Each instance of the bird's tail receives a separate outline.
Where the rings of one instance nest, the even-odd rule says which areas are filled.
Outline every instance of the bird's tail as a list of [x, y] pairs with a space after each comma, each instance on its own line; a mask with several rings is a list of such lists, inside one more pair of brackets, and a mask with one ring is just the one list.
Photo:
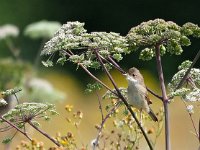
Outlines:
[[151, 109], [150, 109], [149, 113], [148, 113], [152, 119], [153, 121], [157, 122], [158, 120], [156, 116]]

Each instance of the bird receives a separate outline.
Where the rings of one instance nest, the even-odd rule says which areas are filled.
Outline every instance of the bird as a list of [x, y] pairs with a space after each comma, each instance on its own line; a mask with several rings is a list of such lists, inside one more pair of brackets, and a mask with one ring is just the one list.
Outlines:
[[152, 102], [149, 97], [148, 94], [148, 92], [146, 86], [144, 82], [144, 79], [142, 75], [138, 69], [134, 67], [133, 67], [129, 69], [127, 74], [125, 74], [126, 78], [128, 82], [127, 94], [128, 96], [128, 103], [135, 108], [136, 108], [141, 111], [140, 112], [144, 111], [147, 112], [152, 119], [153, 121], [157, 122], [158, 120], [156, 116], [151, 109], [149, 105], [153, 103]]

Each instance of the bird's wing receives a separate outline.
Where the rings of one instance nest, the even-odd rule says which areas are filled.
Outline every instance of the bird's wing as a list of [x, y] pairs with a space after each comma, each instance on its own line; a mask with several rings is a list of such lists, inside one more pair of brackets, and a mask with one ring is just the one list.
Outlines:
[[145, 100], [146, 100], [148, 104], [152, 104], [152, 102], [148, 95], [148, 93], [146, 87], [139, 84], [137, 86], [139, 87], [136, 89], [140, 89], [139, 93], [143, 96], [145, 96]]

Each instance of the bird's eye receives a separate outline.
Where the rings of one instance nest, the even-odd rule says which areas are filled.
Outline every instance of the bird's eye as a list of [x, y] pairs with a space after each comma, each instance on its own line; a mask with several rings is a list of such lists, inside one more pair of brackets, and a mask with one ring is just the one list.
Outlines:
[[133, 74], [131, 75], [134, 77], [137, 75]]

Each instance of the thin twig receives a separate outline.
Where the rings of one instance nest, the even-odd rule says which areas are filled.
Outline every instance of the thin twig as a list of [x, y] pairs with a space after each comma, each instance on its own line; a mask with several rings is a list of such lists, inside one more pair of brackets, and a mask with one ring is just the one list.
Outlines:
[[[199, 135], [197, 130], [193, 119], [191, 113], [190, 114], [187, 110], [189, 116], [192, 123], [192, 125], [195, 131], [196, 135], [198, 138], [199, 140]], [[187, 109], [187, 105], [185, 101], [183, 99], [182, 102], [183, 102], [186, 109]]]
[[121, 93], [115, 82], [105, 66], [104, 65], [101, 58], [100, 58], [98, 53], [97, 50], [94, 49], [94, 51], [96, 55], [97, 58], [101, 64], [102, 67], [110, 80], [114, 87], [117, 93], [117, 95], [123, 102], [133, 117], [138, 125], [142, 133], [145, 138], [150, 149], [153, 150], [153, 148], [149, 139], [143, 128], [140, 123], [136, 116], [131, 107]]
[[4, 132], [9, 130], [13, 128], [12, 126], [8, 126], [0, 128], [0, 132]]
[[[96, 81], [98, 82], [108, 90], [112, 93], [116, 95], [118, 95], [116, 93], [105, 84], [90, 72], [83, 64], [79, 63], [76, 64], [78, 65], [92, 78]], [[69, 57], [73, 55], [73, 54], [70, 50], [69, 53], [65, 51], [62, 51], [63, 53], [69, 56]]]
[[20, 50], [14, 47], [14, 45], [10, 39], [11, 38], [6, 38], [5, 42], [13, 56], [14, 56], [16, 60], [20, 60], [19, 55], [20, 54]]
[[199, 120], [199, 127], [198, 131], [199, 129], [199, 135], [198, 133], [199, 137], [199, 143], [200, 141], [200, 118]]
[[103, 127], [105, 123], [110, 116], [111, 115], [113, 114], [116, 109], [120, 106], [120, 103], [117, 103], [110, 111], [105, 117], [106, 118], [103, 118], [100, 126], [98, 134], [93, 147], [93, 150], [95, 150], [97, 145], [98, 145], [99, 139], [103, 129]]
[[99, 105], [99, 107], [101, 114], [102, 122], [104, 118], [103, 110], [101, 102], [101, 99], [97, 91], [96, 93]]
[[159, 99], [162, 100], [162, 97], [157, 94], [151, 90], [147, 87], [146, 87], [149, 93], [150, 93]]
[[30, 121], [27, 122], [35, 129], [39, 132], [50, 140], [55, 144], [60, 147], [61, 146], [60, 143], [59, 143], [54, 139], [48, 135], [48, 134], [41, 130]]
[[86, 67], [79, 63], [78, 65], [89, 75], [95, 80], [98, 82], [108, 90], [114, 94], [116, 95], [116, 93], [105, 84], [91, 73]]
[[7, 123], [18, 131], [24, 135], [31, 141], [33, 140], [27, 135], [27, 133], [22, 131], [15, 125], [1, 116], [0, 115], [0, 119]]
[[169, 117], [168, 102], [168, 98], [166, 92], [165, 84], [164, 81], [164, 77], [163, 73], [161, 60], [160, 49], [160, 45], [158, 45], [160, 44], [156, 45], [156, 57], [157, 69], [160, 83], [162, 94], [162, 98], [164, 107], [165, 117], [165, 142], [166, 150], [170, 150], [171, 149], [170, 136]]
[[126, 74], [126, 72], [113, 60], [111, 56], [108, 56], [108, 59], [111, 64], [113, 64], [113, 66], [123, 74]]

